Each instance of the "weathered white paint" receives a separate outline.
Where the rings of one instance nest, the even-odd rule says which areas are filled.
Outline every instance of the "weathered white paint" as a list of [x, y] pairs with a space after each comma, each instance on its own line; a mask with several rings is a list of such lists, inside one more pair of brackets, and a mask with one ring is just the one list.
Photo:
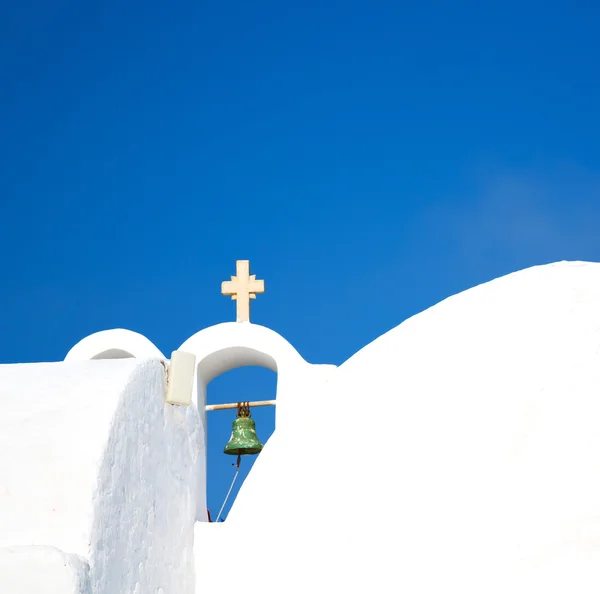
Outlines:
[[[247, 543], [256, 554], [235, 556], [235, 573], [254, 578], [243, 582], [246, 594], [319, 591], [427, 593], [454, 590], [466, 593], [559, 594], [591, 594], [600, 590], [600, 396], [600, 264], [564, 263], [522, 271], [457, 295], [405, 322], [360, 351], [326, 379], [310, 408], [277, 430], [254, 465], [225, 524], [196, 524], [197, 593], [230, 594], [237, 588], [230, 576], [232, 543]], [[296, 392], [289, 399], [290, 407], [302, 405], [301, 394]]]
[[164, 368], [160, 361], [145, 361], [136, 371], [125, 390], [115, 415], [104, 458], [98, 474], [91, 539], [90, 566], [90, 581], [93, 594], [111, 594], [118, 592], [152, 592], [159, 591], [189, 594], [194, 590], [193, 540], [193, 525], [196, 514], [196, 480], [198, 459], [206, 457], [201, 439], [198, 414], [194, 407], [171, 406], [164, 402], [165, 380]]
[[160, 351], [151, 341], [141, 334], [125, 329], [112, 329], [94, 333], [82, 339], [66, 354], [65, 361], [103, 359], [120, 359], [127, 358], [150, 359], [166, 359]]
[[[193, 525], [196, 513], [197, 462], [205, 457], [196, 407], [179, 407], [165, 404], [165, 367], [161, 361], [119, 360], [0, 366], [0, 547], [31, 546], [53, 546], [67, 554], [76, 554], [90, 560], [90, 589], [95, 594], [122, 592], [194, 592]], [[56, 560], [41, 561], [37, 550], [28, 562], [23, 556], [19, 562], [29, 567], [49, 567], [44, 577], [52, 582], [58, 566]], [[0, 563], [0, 584], [4, 574]], [[28, 556], [26, 548], [19, 553]]]

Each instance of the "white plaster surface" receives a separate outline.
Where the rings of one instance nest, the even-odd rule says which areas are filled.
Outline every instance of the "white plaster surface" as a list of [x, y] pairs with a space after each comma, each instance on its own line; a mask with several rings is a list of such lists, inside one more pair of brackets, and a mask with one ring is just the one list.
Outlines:
[[[165, 404], [165, 367], [160, 361], [118, 360], [0, 366], [0, 547], [48, 546], [86, 558], [90, 564], [90, 587], [93, 594], [113, 594], [117, 592], [178, 592], [190, 594], [194, 588], [193, 541], [193, 524], [196, 513], [196, 478], [198, 458], [204, 457], [197, 410], [193, 407], [177, 407]], [[52, 581], [57, 564], [51, 561], [46, 579]], [[31, 566], [45, 566], [32, 552]]]
[[[600, 264], [561, 263], [518, 272], [457, 295], [418, 315], [378, 339], [320, 381], [308, 375], [296, 378], [302, 389], [289, 396], [290, 406], [299, 406], [295, 421], [277, 428], [244, 483], [225, 524], [196, 524], [195, 550], [198, 593], [230, 594], [239, 588], [238, 574], [246, 594], [319, 591], [435, 593], [445, 591], [527, 594], [597, 593], [600, 589], [600, 295]], [[243, 554], [231, 556], [238, 542]], [[307, 397], [313, 406], [308, 410], [302, 405]]]
[[71, 348], [65, 357], [65, 361], [101, 359], [120, 359], [124, 358], [153, 359], [166, 359], [160, 350], [146, 337], [130, 330], [122, 329], [112, 329], [94, 333], [84, 338]]
[[293, 395], [299, 379], [313, 366], [306, 362], [289, 342], [276, 332], [265, 327], [247, 322], [243, 323], [232, 322], [215, 325], [196, 333], [183, 343], [179, 350], [194, 354], [197, 362], [196, 390], [199, 404], [205, 400], [205, 388], [210, 381], [225, 372], [239, 367], [253, 365], [267, 368], [277, 373], [277, 390], [276, 427], [280, 427], [289, 414], [288, 403], [290, 399], [296, 400]]
[[[600, 591], [600, 264], [560, 263], [517, 272], [450, 298], [398, 326], [357, 353], [340, 367], [307, 364], [287, 341], [270, 330], [247, 323], [218, 325], [195, 334], [179, 348], [198, 357], [197, 395], [200, 415], [195, 407], [171, 407], [163, 404], [164, 375], [160, 361], [99, 361], [0, 368], [0, 546], [49, 545], [90, 559], [90, 594], [192, 592], [198, 593], [233, 594], [242, 586], [246, 594], [319, 591], [433, 593], [449, 591], [524, 594], [590, 594]], [[204, 389], [217, 374], [242, 365], [263, 365], [278, 372], [276, 429], [241, 488], [225, 523], [195, 522], [204, 515]], [[117, 334], [79, 354], [92, 358], [115, 349], [129, 352]], [[0, 554], [0, 583], [8, 570], [5, 552]], [[31, 555], [28, 568], [40, 562]]]
[[[194, 354], [197, 362], [197, 374], [195, 378], [194, 389], [196, 396], [196, 404], [200, 412], [204, 444], [206, 437], [206, 416], [204, 409], [206, 402], [206, 388], [209, 382], [220, 374], [238, 367], [252, 365], [264, 367], [277, 373], [275, 424], [276, 430], [286, 426], [286, 420], [291, 418], [294, 412], [289, 403], [298, 402], [302, 396], [298, 390], [309, 385], [313, 368], [320, 368], [323, 375], [323, 366], [310, 365], [302, 358], [290, 343], [277, 333], [265, 327], [246, 322], [244, 323], [224, 323], [213, 326], [196, 333], [181, 345], [180, 350]], [[207, 522], [206, 505], [206, 476], [205, 459], [199, 463], [200, 471], [197, 478], [198, 482], [197, 521]]]
[[164, 368], [159, 361], [145, 361], [136, 371], [129, 383], [115, 416], [105, 455], [99, 470], [90, 548], [90, 580], [93, 593], [112, 594], [118, 592], [131, 592], [137, 594], [148, 592], [190, 594], [194, 591], [193, 525], [196, 514], [196, 476], [198, 459], [206, 457], [200, 437], [198, 412], [194, 407], [181, 407], [164, 404], [165, 384]]
[[93, 495], [114, 415], [130, 377], [140, 365], [139, 361], [131, 360], [10, 365], [0, 365], [0, 504], [0, 546], [31, 545], [50, 545], [69, 553], [88, 556], [93, 512]]
[[69, 555], [51, 547], [15, 547], [11, 548], [0, 548], [0, 565], [1, 591], [6, 594], [89, 594], [89, 566], [85, 559], [76, 555]]

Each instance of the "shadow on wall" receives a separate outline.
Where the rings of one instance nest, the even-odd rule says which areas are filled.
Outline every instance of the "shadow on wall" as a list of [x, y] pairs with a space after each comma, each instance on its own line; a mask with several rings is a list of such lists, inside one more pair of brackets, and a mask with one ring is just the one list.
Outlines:
[[135, 356], [128, 351], [116, 348], [112, 348], [114, 349], [109, 349], [92, 357], [93, 360], [110, 359], [121, 359], [132, 358]]
[[[232, 424], [236, 417], [236, 409], [212, 411], [207, 413], [207, 503], [212, 521], [216, 521], [236, 472], [236, 456], [224, 454], [223, 450], [231, 436]], [[238, 368], [227, 372], [215, 378], [207, 387], [207, 404], [235, 403], [243, 401], [274, 400], [276, 396], [277, 373], [262, 367], [251, 366]], [[275, 425], [275, 406], [251, 408], [251, 415], [256, 424], [257, 437], [264, 446], [273, 432]], [[219, 521], [224, 521], [243, 483], [257, 458], [257, 455], [241, 456], [240, 471], [222, 513]]]

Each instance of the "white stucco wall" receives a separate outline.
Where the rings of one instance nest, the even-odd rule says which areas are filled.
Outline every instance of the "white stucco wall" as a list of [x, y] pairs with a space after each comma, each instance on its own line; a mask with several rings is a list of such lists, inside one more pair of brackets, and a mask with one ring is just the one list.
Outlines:
[[[302, 410], [270, 439], [241, 490], [225, 524], [196, 524], [197, 592], [232, 594], [238, 586], [230, 579], [232, 543], [245, 543], [253, 553], [235, 557], [235, 573], [242, 577], [246, 594], [321, 591], [432, 593], [439, 591], [586, 594], [600, 590], [600, 430], [600, 264], [564, 263], [522, 271], [457, 295], [410, 319], [363, 349], [320, 383], [316, 382], [312, 409]], [[290, 408], [301, 407], [306, 388], [290, 397]]]
[[93, 594], [113, 594], [117, 592], [156, 592], [190, 594], [194, 589], [193, 526], [196, 514], [196, 476], [198, 459], [205, 456], [204, 445], [200, 439], [199, 419], [196, 407], [181, 407], [164, 404], [165, 377], [163, 364], [157, 361], [146, 361], [139, 365], [124, 391], [120, 404], [116, 411], [101, 466], [94, 501], [94, 516], [90, 543], [90, 581]]
[[[276, 430], [255, 463], [224, 523], [196, 522], [193, 555], [191, 547], [193, 518], [202, 519], [203, 417], [195, 408], [163, 405], [164, 375], [161, 362], [140, 360], [73, 362], [76, 358], [103, 358], [120, 352], [153, 359], [152, 349], [129, 346], [117, 334], [91, 339], [62, 365], [0, 366], [0, 547], [49, 544], [60, 549], [52, 558], [20, 548], [22, 567], [49, 566], [58, 573], [60, 555], [78, 554], [90, 560], [90, 588], [95, 592], [192, 592], [202, 593], [231, 594], [242, 586], [246, 594], [319, 591], [431, 593], [448, 590], [520, 594], [590, 594], [600, 589], [600, 430], [600, 264], [562, 263], [524, 270], [457, 295], [416, 316], [376, 340], [338, 368], [308, 364], [280, 335], [254, 324], [222, 324], [196, 334], [179, 348], [198, 357], [196, 391], [201, 411], [206, 384], [218, 374], [241, 365], [263, 365], [278, 372]], [[0, 581], [16, 558], [0, 550]], [[86, 560], [65, 577], [75, 581]]]
[[[0, 366], [0, 547], [55, 547], [60, 555], [78, 555], [90, 561], [89, 582], [92, 594], [113, 594], [117, 592], [178, 592], [190, 594], [194, 588], [193, 524], [196, 513], [197, 460], [204, 455], [199, 428], [199, 419], [196, 407], [177, 407], [165, 404], [165, 367], [162, 361], [118, 360]], [[61, 563], [35, 549], [20, 548], [18, 557], [0, 556], [0, 582], [14, 571], [14, 560], [41, 573], [41, 578], [53, 584]]]
[[24, 547], [0, 548], [0, 591], [10, 594], [89, 594], [89, 566], [86, 559], [76, 555], [68, 555], [52, 547]]
[[132, 360], [113, 361], [0, 365], [0, 497], [0, 546], [7, 547], [19, 545], [50, 545], [68, 553], [88, 556], [93, 512], [93, 495], [113, 420], [125, 388], [140, 362]]

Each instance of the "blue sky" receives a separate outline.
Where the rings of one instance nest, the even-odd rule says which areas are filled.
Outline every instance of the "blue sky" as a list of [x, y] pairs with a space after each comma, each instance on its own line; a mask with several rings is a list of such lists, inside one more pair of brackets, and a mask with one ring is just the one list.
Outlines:
[[[220, 295], [220, 283], [234, 273], [236, 259], [251, 259], [253, 273], [266, 280], [267, 293], [253, 302], [253, 321], [280, 331], [309, 362], [339, 364], [379, 335], [451, 294], [527, 266], [566, 259], [600, 260], [598, 225], [600, 210], [600, 85], [598, 81], [600, 8], [594, 2], [449, 2], [410, 4], [399, 2], [236, 2], [43, 2], [36, 0], [0, 6], [0, 279], [0, 363], [61, 360], [72, 345], [94, 331], [121, 326], [143, 333], [168, 354], [199, 328], [234, 319], [234, 303]], [[273, 397], [276, 377], [266, 370], [244, 369], [228, 373], [211, 384], [208, 396], [214, 402]], [[209, 505], [217, 512], [232, 475], [231, 461], [220, 454], [232, 417], [214, 412], [210, 438]], [[260, 412], [264, 433], [272, 431], [273, 411]]]

